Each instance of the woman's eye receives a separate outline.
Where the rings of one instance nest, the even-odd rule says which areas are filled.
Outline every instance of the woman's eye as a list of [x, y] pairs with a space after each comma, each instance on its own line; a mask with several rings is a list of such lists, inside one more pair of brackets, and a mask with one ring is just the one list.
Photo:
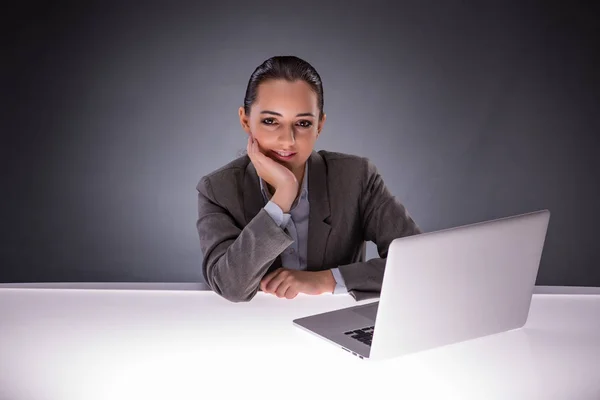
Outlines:
[[299, 122], [302, 123], [307, 123], [304, 125], [300, 125], [305, 128], [308, 128], [313, 125], [312, 124], [310, 121], [304, 120]]
[[[312, 122], [311, 122], [307, 120], [303, 120], [299, 122], [299, 125], [304, 128], [308, 128], [312, 126]], [[273, 118], [266, 118], [265, 120], [264, 118], [261, 122], [266, 125], [274, 125], [276, 124]]]

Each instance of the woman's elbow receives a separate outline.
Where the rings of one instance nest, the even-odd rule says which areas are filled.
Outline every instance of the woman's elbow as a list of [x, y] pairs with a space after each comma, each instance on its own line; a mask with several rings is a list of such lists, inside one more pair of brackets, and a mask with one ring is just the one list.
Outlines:
[[256, 290], [230, 290], [222, 292], [221, 296], [226, 299], [234, 303], [238, 303], [247, 302], [251, 301], [255, 296], [257, 292]]
[[215, 293], [228, 300], [235, 303], [248, 302], [252, 300], [258, 291], [258, 286], [250, 283], [243, 279], [236, 277], [234, 273], [229, 269], [224, 270], [217, 265], [212, 264], [212, 267], [204, 268], [204, 276], [207, 283]]
[[231, 302], [235, 303], [248, 302], [252, 300], [255, 296], [258, 290], [257, 288], [252, 288], [244, 285], [236, 284], [225, 284], [214, 280], [210, 285], [214, 292], [225, 299]]

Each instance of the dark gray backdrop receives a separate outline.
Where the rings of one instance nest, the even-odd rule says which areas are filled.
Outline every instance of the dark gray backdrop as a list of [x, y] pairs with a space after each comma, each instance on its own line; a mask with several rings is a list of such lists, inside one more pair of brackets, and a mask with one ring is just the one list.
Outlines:
[[[599, 164], [598, 155], [599, 111], [598, 11], [585, 3], [465, 2], [338, 2], [202, 2], [194, 4], [97, 5], [55, 6], [28, 5], [12, 11], [4, 54], [1, 166], [0, 282], [68, 281], [202, 281], [201, 258], [195, 225], [197, 200], [195, 186], [200, 177], [233, 159], [246, 142], [237, 117], [249, 76], [257, 65], [272, 55], [294, 54], [311, 62], [323, 77], [327, 123], [316, 148], [366, 155], [376, 163], [391, 191], [403, 202], [425, 232], [548, 207], [552, 215], [537, 284], [600, 286], [600, 254], [597, 243]], [[375, 247], [370, 243], [368, 257], [376, 256]]]

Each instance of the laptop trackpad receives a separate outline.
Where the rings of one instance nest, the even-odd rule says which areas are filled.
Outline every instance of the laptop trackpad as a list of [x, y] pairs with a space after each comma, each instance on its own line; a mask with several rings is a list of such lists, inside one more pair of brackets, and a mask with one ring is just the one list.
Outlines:
[[357, 308], [353, 310], [354, 312], [358, 314], [374, 321], [375, 321], [377, 313], [379, 302], [375, 302], [366, 306]]

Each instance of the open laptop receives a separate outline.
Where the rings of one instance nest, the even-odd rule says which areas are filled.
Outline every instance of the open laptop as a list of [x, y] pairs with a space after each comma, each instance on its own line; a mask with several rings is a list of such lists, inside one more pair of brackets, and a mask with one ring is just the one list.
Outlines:
[[293, 320], [294, 325], [317, 335], [361, 358], [374, 360], [390, 358], [523, 327], [527, 319], [546, 235], [550, 214], [547, 209], [535, 212], [395, 239], [389, 246], [386, 264], [379, 301]]

